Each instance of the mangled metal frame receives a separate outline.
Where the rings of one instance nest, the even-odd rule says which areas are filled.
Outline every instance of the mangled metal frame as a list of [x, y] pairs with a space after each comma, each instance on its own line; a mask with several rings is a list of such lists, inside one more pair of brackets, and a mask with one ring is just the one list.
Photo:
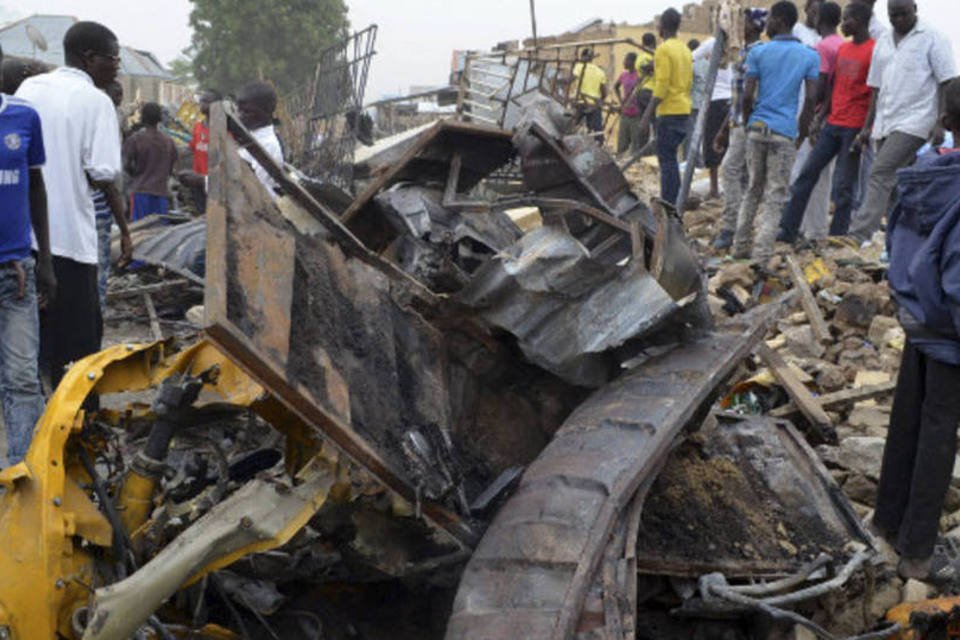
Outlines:
[[292, 138], [294, 164], [311, 176], [323, 178], [346, 190], [350, 187], [353, 179], [351, 158], [358, 138], [358, 131], [370, 65], [376, 53], [375, 46], [379, 27], [374, 24], [352, 34], [317, 54], [318, 60], [313, 77], [300, 92], [285, 98], [295, 132]]
[[[270, 158], [236, 119], [219, 106], [211, 111], [211, 189], [208, 207], [208, 240], [205, 324], [207, 335], [276, 397], [289, 410], [314, 427], [358, 464], [369, 471], [391, 490], [413, 505], [421, 503], [416, 489], [356, 433], [345, 419], [319, 404], [293, 382], [281, 368], [292, 346], [289, 342], [290, 318], [270, 314], [269, 335], [260, 335], [256, 342], [235, 322], [231, 313], [230, 268], [232, 264], [229, 234], [239, 231], [229, 228], [231, 211], [273, 207], [273, 200], [257, 183], [241, 177], [248, 168], [235, 152], [228, 131], [245, 147], [287, 193], [295, 194], [311, 219], [345, 253], [387, 273], [414, 305], [427, 312], [438, 305], [438, 299], [418, 283], [388, 262], [371, 252], [330, 212], [314, 200]], [[241, 229], [238, 233], [255, 235], [259, 246], [268, 248], [279, 261], [264, 261], [244, 267], [248, 289], [242, 293], [260, 311], [289, 310], [291, 305], [294, 247], [291, 240], [263, 225], [256, 229]], [[423, 502], [422, 514], [461, 545], [470, 546], [476, 541], [476, 533], [458, 517], [436, 504]]]
[[521, 118], [521, 111], [526, 101], [535, 96], [549, 96], [567, 108], [575, 107], [582, 102], [580, 85], [574, 83], [574, 67], [579, 61], [578, 52], [583, 48], [601, 47], [630, 46], [639, 51], [650, 51], [630, 38], [614, 39], [588, 40], [531, 47], [520, 50], [474, 52], [467, 54], [459, 83], [458, 116], [463, 122], [475, 122], [511, 130]]

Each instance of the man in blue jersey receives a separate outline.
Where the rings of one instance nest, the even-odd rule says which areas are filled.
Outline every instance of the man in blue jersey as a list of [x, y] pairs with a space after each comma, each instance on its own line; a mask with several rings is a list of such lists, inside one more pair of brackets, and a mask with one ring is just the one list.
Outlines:
[[[33, 430], [45, 407], [38, 375], [39, 338], [38, 293], [40, 302], [47, 303], [52, 299], [56, 287], [49, 241], [46, 194], [41, 167], [46, 161], [39, 115], [27, 102], [0, 93], [0, 392], [7, 435], [7, 455], [10, 465], [21, 461], [29, 446]], [[38, 250], [37, 258], [33, 256], [31, 229], [36, 238]]]
[[[774, 246], [781, 215], [789, 195], [790, 172], [799, 145], [806, 138], [813, 115], [820, 69], [820, 58], [814, 50], [804, 45], [791, 34], [798, 19], [797, 7], [791, 2], [783, 0], [771, 6], [766, 31], [771, 41], [750, 51], [746, 60], [747, 67], [743, 99], [743, 111], [747, 132], [747, 154], [750, 176], [748, 190], [741, 205], [733, 245], [733, 256], [738, 259], [752, 258], [761, 268], [766, 267], [774, 252]], [[801, 89], [806, 90], [802, 113], [798, 117]]]

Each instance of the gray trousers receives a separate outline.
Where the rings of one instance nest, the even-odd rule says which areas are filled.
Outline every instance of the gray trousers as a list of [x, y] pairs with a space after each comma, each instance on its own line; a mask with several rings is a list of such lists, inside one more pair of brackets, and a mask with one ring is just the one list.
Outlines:
[[850, 234], [862, 242], [870, 240], [875, 232], [879, 230], [883, 219], [890, 210], [891, 200], [896, 183], [896, 170], [913, 165], [918, 150], [926, 143], [922, 138], [900, 132], [895, 132], [886, 138], [878, 141], [876, 154], [871, 171], [864, 201], [853, 217]]
[[[835, 158], [822, 172], [812, 193], [806, 209], [800, 231], [805, 238], [813, 240], [819, 240], [827, 237], [829, 230], [829, 213], [834, 170], [836, 163]], [[813, 149], [813, 146], [808, 138], [797, 152], [791, 175], [791, 187], [799, 177]]]
[[729, 144], [721, 166], [722, 187], [724, 196], [724, 207], [720, 232], [735, 233], [738, 218], [743, 198], [743, 185], [748, 172], [746, 154], [747, 140], [746, 129], [742, 126], [735, 126], [730, 128], [729, 137]]
[[642, 118], [640, 115], [634, 116], [621, 115], [618, 131], [617, 146], [617, 153], [621, 154], [627, 151], [636, 152], [641, 150], [644, 145], [648, 142], [649, 136], [644, 133], [640, 126]]
[[[750, 174], [749, 185], [739, 213], [733, 248], [733, 256], [738, 259], [752, 258], [758, 262], [765, 262], [772, 256], [783, 210], [789, 196], [791, 170], [796, 156], [796, 146], [793, 140], [771, 132], [749, 131], [747, 137], [747, 158]], [[762, 199], [763, 209], [759, 211]]]

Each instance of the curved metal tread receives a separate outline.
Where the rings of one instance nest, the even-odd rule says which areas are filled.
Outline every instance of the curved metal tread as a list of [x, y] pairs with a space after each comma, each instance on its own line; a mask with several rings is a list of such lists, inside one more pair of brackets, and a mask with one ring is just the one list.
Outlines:
[[573, 637], [587, 591], [594, 578], [615, 524], [644, 481], [655, 474], [683, 428], [693, 420], [722, 383], [748, 355], [780, 313], [781, 303], [762, 307], [700, 339], [654, 359], [595, 393], [568, 418], [553, 440], [527, 470], [517, 490], [493, 520], [464, 571], [446, 634], [447, 640], [551, 640]]

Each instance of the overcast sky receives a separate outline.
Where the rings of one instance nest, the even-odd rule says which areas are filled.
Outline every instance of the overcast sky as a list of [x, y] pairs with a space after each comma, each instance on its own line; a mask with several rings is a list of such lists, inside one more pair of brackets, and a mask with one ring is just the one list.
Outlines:
[[[367, 97], [369, 102], [384, 94], [405, 93], [411, 85], [438, 85], [446, 82], [453, 49], [487, 49], [499, 41], [523, 38], [530, 34], [529, 0], [347, 0], [353, 28], [362, 28], [372, 23], [379, 24], [378, 54], [372, 65]], [[67, 14], [103, 22], [114, 30], [124, 44], [153, 51], [166, 64], [190, 43], [189, 0], [167, 0], [151, 3], [126, 0], [0, 0], [0, 23], [35, 13]], [[557, 34], [593, 18], [623, 22], [645, 22], [668, 6], [681, 6], [683, 2], [666, 0], [536, 0], [540, 34]], [[960, 4], [957, 0], [918, 0], [922, 14], [946, 31], [954, 41], [956, 54], [960, 54]], [[881, 0], [877, 6], [882, 9], [886, 3]]]

